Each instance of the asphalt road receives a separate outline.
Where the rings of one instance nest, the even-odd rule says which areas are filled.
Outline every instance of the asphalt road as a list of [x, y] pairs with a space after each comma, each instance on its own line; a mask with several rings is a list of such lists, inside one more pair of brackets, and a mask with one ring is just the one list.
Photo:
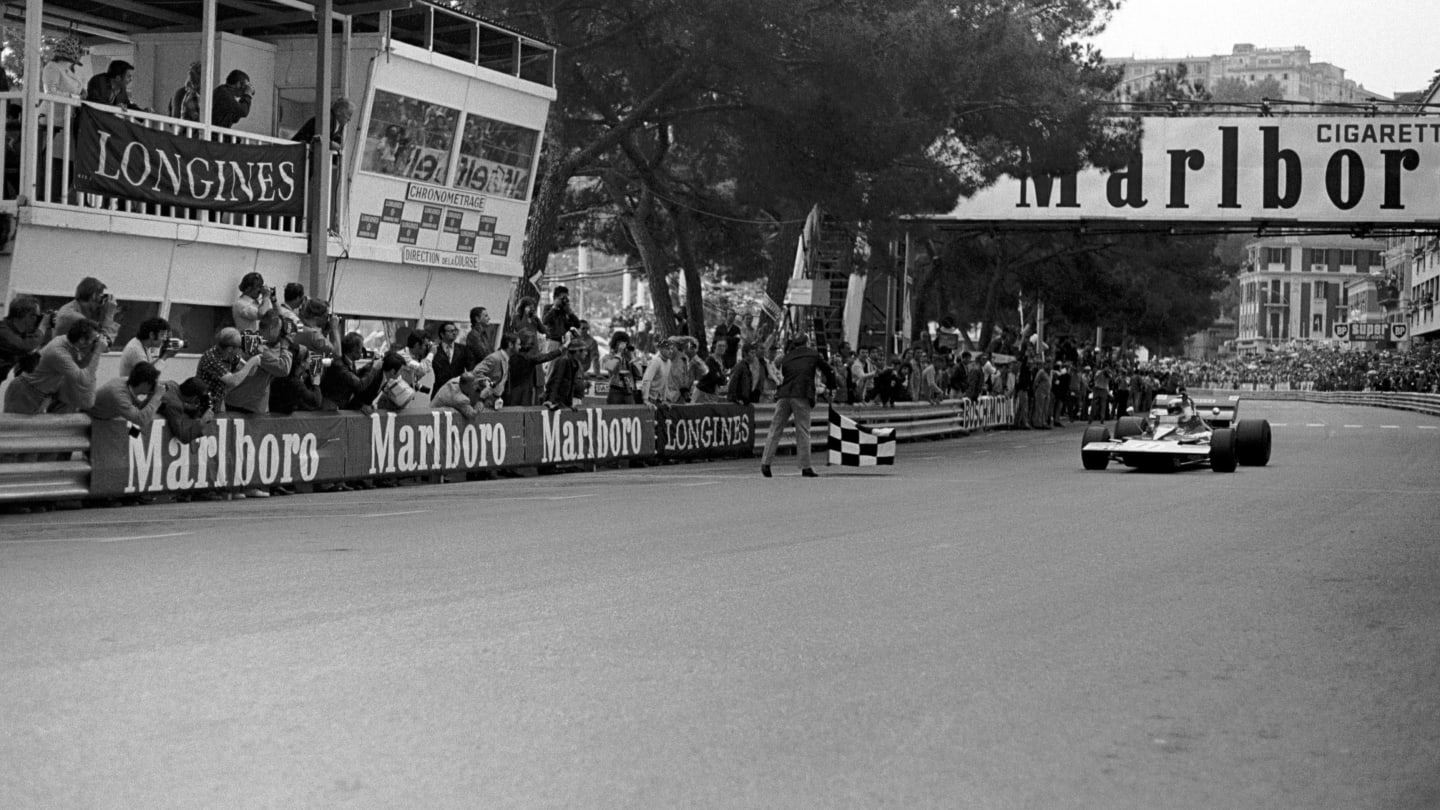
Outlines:
[[1440, 807], [1440, 418], [1402, 412], [1291, 403], [1251, 403], [1245, 415], [1272, 419], [1276, 450], [1270, 467], [1168, 474], [1081, 470], [1078, 426], [902, 446], [896, 468], [801, 479], [789, 458], [765, 481], [753, 461], [714, 463], [369, 492], [0, 517], [0, 808], [834, 808], [845, 807], [1397, 810]]

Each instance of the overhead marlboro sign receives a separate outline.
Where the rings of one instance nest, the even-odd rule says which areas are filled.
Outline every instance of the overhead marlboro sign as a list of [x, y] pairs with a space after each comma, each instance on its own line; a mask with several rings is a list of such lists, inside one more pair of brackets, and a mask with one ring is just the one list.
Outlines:
[[1375, 118], [1316, 117], [1146, 117], [1139, 154], [1125, 168], [1108, 173], [1095, 169], [1053, 177], [1006, 178], [963, 201], [950, 214], [926, 219], [935, 222], [1069, 222], [1097, 220], [1162, 223], [1224, 223], [1432, 225], [1440, 221], [1440, 119], [1411, 117]]
[[135, 200], [222, 211], [300, 216], [304, 215], [307, 148], [305, 144], [256, 145], [220, 142], [182, 136], [151, 129], [83, 104], [79, 110], [76, 143], [76, 187], [81, 191]]

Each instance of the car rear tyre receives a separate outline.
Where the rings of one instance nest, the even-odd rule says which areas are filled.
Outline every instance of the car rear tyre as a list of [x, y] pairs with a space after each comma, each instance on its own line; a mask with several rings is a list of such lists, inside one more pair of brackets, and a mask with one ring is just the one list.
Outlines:
[[1141, 418], [1132, 416], [1123, 416], [1117, 419], [1114, 434], [1114, 438], [1118, 440], [1126, 437], [1143, 435], [1143, 421]]
[[1214, 430], [1211, 437], [1210, 454], [1211, 469], [1217, 472], [1228, 473], [1234, 472], [1237, 466], [1235, 433], [1231, 429], [1224, 428]]
[[1105, 470], [1108, 466], [1110, 455], [1107, 451], [1084, 451], [1083, 447], [1094, 442], [1108, 442], [1111, 438], [1108, 430], [1102, 426], [1092, 426], [1085, 429], [1082, 439], [1082, 466], [1087, 470]]
[[1270, 459], [1272, 442], [1271, 429], [1268, 420], [1241, 420], [1235, 428], [1236, 452], [1238, 463], [1245, 466], [1265, 466]]

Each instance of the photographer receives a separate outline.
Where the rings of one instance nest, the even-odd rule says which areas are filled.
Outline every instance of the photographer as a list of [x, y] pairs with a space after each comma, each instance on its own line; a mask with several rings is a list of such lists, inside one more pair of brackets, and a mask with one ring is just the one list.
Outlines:
[[175, 355], [183, 345], [183, 341], [170, 338], [170, 326], [164, 318], [154, 317], [140, 323], [136, 336], [127, 343], [121, 353], [119, 377], [127, 377], [140, 362], [148, 363], [158, 369], [162, 369], [165, 360]]
[[323, 400], [322, 409], [327, 411], [346, 410], [358, 411], [367, 415], [373, 412], [373, 404], [377, 398], [382, 380], [382, 363], [372, 356], [367, 357], [360, 333], [350, 332], [343, 337], [341, 355], [333, 361], [323, 374], [320, 387]]
[[141, 361], [124, 376], [114, 378], [99, 386], [96, 393], [94, 403], [86, 412], [96, 420], [121, 418], [144, 431], [149, 429], [164, 398], [159, 391], [159, 370], [149, 363]]
[[224, 404], [229, 391], [248, 377], [257, 367], [260, 361], [259, 353], [242, 360], [242, 337], [239, 331], [232, 327], [224, 327], [217, 334], [216, 343], [200, 357], [197, 367], [197, 378], [205, 386], [211, 405], [217, 414], [224, 412]]
[[102, 345], [97, 324], [87, 318], [72, 322], [66, 333], [53, 338], [40, 352], [38, 363], [32, 371], [19, 375], [5, 391], [4, 412], [17, 414], [74, 413], [90, 408], [94, 403], [96, 384], [95, 377]]
[[381, 364], [382, 379], [379, 396], [374, 405], [379, 410], [395, 412], [404, 411], [414, 400], [416, 391], [406, 379], [407, 361], [399, 352], [392, 351], [385, 354]]
[[617, 331], [612, 334], [610, 342], [610, 352], [601, 363], [601, 373], [609, 380], [609, 391], [607, 395], [607, 404], [639, 404], [642, 400], [639, 395], [638, 381], [643, 374], [636, 364], [634, 350], [628, 334], [623, 331]]
[[54, 334], [66, 334], [74, 323], [87, 319], [95, 322], [99, 327], [101, 346], [100, 352], [108, 351], [118, 332], [118, 321], [119, 307], [113, 295], [109, 294], [104, 283], [92, 277], [84, 277], [77, 286], [75, 299], [62, 306], [55, 315]]
[[11, 302], [5, 318], [0, 321], [0, 382], [10, 374], [12, 368], [17, 368], [17, 374], [32, 371], [40, 349], [52, 336], [55, 313], [42, 313], [37, 299], [27, 295], [15, 296]]
[[319, 410], [322, 406], [322, 399], [318, 386], [318, 381], [323, 371], [323, 358], [311, 354], [305, 346], [290, 344], [292, 359], [290, 372], [286, 377], [274, 379], [271, 384], [270, 409], [272, 413], [283, 414]]
[[[278, 312], [272, 309], [263, 314], [259, 324], [259, 345], [251, 346], [247, 353], [257, 360], [256, 369], [227, 392], [225, 403], [225, 412], [246, 415], [269, 413], [270, 388], [274, 380], [287, 377], [292, 369], [293, 357], [285, 332], [285, 322]], [[245, 341], [242, 337], [242, 348]]]
[[259, 327], [260, 318], [275, 308], [275, 294], [273, 288], [266, 287], [263, 275], [253, 271], [244, 276], [239, 285], [240, 294], [232, 306], [232, 313], [236, 328], [243, 332], [256, 332]]
[[177, 386], [174, 382], [161, 383], [162, 389], [158, 411], [175, 439], [182, 443], [189, 444], [204, 435], [208, 426], [214, 422], [211, 412], [211, 400], [205, 386], [199, 379], [192, 377]]
[[307, 348], [312, 356], [325, 357], [334, 357], [340, 354], [340, 339], [337, 321], [330, 311], [329, 305], [323, 300], [309, 298], [298, 311], [302, 327], [291, 336], [292, 342]]

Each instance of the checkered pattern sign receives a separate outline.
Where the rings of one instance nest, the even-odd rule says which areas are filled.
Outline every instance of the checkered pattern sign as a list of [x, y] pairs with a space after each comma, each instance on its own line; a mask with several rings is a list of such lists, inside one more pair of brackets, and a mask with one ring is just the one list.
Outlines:
[[857, 467], [894, 464], [897, 443], [892, 429], [874, 429], [865, 426], [829, 408], [828, 459], [830, 465]]

